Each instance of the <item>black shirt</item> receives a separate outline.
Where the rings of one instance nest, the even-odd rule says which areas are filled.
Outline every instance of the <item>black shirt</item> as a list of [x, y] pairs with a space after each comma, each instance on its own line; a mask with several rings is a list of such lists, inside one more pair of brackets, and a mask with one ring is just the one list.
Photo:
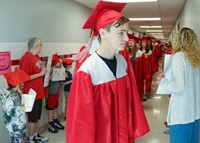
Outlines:
[[116, 78], [116, 71], [117, 65], [117, 61], [115, 55], [113, 59], [107, 59], [103, 57], [98, 54], [97, 54], [107, 65], [114, 75]]

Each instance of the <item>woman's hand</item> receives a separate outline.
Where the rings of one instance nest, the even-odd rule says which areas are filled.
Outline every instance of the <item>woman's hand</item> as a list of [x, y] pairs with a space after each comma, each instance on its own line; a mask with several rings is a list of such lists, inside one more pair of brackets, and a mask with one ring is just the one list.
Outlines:
[[42, 69], [40, 73], [41, 77], [42, 76], [46, 73], [47, 69], [46, 68], [42, 68]]
[[157, 78], [157, 79], [158, 84], [164, 77], [165, 79], [165, 77], [164, 73], [161, 73]]

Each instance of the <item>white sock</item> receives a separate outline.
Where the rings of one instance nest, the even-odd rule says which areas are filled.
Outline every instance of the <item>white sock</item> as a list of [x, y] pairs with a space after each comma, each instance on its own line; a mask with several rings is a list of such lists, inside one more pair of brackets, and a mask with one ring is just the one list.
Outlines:
[[38, 135], [37, 131], [35, 134], [34, 132], [34, 136], [37, 136]]
[[34, 137], [34, 135], [30, 136], [28, 137], [31, 141]]

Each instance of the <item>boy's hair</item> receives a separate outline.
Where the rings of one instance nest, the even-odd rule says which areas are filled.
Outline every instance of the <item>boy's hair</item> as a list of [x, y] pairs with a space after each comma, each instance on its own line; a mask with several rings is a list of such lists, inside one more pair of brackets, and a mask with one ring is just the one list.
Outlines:
[[[105, 30], [109, 32], [112, 26], [115, 26], [117, 28], [124, 24], [128, 22], [130, 20], [126, 17], [123, 16], [120, 18], [112, 24], [104, 28]], [[98, 36], [98, 41], [101, 42], [101, 38], [99, 33]]]
[[15, 88], [16, 86], [9, 84], [8, 85], [9, 90]]

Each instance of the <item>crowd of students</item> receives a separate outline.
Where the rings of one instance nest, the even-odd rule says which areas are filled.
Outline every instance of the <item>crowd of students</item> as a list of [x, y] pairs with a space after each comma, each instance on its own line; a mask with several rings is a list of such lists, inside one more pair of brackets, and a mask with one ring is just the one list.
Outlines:
[[152, 37], [144, 37], [140, 38], [135, 36], [132, 34], [128, 34], [129, 38], [129, 40], [126, 49], [128, 50], [131, 60], [136, 80], [138, 90], [141, 101], [145, 101], [151, 96], [151, 92], [152, 78], [155, 73], [159, 71], [159, 61], [163, 58], [164, 54], [171, 54], [172, 50], [172, 47], [171, 42], [167, 43], [162, 42]]

